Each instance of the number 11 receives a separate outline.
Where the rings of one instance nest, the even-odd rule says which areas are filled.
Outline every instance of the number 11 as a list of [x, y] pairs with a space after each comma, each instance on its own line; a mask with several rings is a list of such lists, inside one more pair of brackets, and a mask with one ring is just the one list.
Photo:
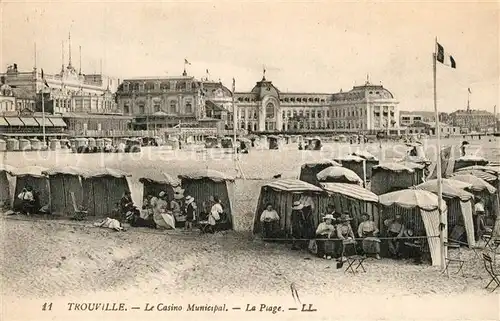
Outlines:
[[42, 306], [42, 311], [50, 311], [52, 307], [52, 303], [44, 303]]

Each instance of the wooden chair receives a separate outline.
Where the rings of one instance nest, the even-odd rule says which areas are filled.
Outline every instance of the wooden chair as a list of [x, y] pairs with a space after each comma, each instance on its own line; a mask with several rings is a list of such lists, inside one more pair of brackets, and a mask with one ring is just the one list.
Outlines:
[[75, 192], [70, 192], [74, 212], [74, 216], [70, 219], [75, 220], [79, 220], [79, 221], [83, 220], [87, 217], [88, 213], [88, 211], [83, 208], [78, 206], [76, 200], [74, 193]]
[[483, 260], [485, 268], [486, 272], [487, 271], [491, 278], [490, 282], [489, 282], [485, 288], [486, 289], [493, 283], [497, 284], [496, 285], [491, 292], [494, 292], [499, 286], [500, 288], [500, 278], [499, 280], [500, 275], [496, 270], [491, 257], [489, 254], [483, 253]]
[[366, 259], [366, 256], [360, 255], [358, 252], [358, 248], [355, 240], [343, 240], [342, 243], [342, 254], [341, 258], [343, 258], [345, 254], [345, 252], [346, 246], [350, 247], [354, 250], [354, 254], [349, 255], [345, 256], [347, 260], [347, 266], [344, 272], [350, 272], [353, 274], [357, 273], [360, 268], [361, 268], [363, 272], [367, 272], [366, 271], [363, 265], [363, 264]]

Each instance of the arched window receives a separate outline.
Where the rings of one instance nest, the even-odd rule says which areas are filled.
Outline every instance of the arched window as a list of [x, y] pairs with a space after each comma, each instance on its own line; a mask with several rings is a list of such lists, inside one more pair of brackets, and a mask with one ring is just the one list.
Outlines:
[[192, 109], [192, 105], [191, 101], [187, 101], [185, 105], [185, 109], [186, 113], [190, 113], [189, 114], [193, 112]]
[[268, 103], [266, 106], [266, 117], [267, 119], [276, 117], [275, 116], [275, 111], [274, 104], [272, 103]]

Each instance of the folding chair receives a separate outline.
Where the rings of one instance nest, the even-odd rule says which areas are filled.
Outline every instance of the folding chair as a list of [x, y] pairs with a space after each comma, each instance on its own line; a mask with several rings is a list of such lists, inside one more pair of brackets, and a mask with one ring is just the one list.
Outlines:
[[493, 261], [490, 255], [485, 253], [483, 253], [483, 260], [485, 268], [486, 272], [487, 271], [491, 278], [490, 282], [489, 282], [485, 288], [486, 289], [493, 283], [497, 284], [496, 285], [491, 292], [494, 292], [499, 286], [500, 288], [500, 280], [499, 278], [500, 274], [498, 274], [493, 263]]
[[347, 245], [352, 245], [355, 250], [355, 255], [346, 256], [347, 264], [347, 266], [344, 272], [350, 272], [354, 274], [360, 271], [357, 271], [361, 268], [363, 272], [367, 272], [366, 271], [363, 264], [366, 259], [366, 257], [361, 255], [359, 255], [355, 240], [343, 240], [342, 245], [343, 246], [342, 251], [342, 257], [344, 257], [346, 244]]
[[[460, 244], [452, 242], [450, 243], [446, 243], [445, 241], [445, 246], [449, 247], [448, 248], [448, 257], [444, 258], [446, 263], [445, 268], [441, 274], [447, 273], [451, 264], [458, 265], [458, 270], [453, 274], [457, 274], [461, 272], [462, 272], [462, 276], [464, 276], [463, 268], [465, 263], [465, 260], [461, 259], [461, 249]], [[457, 249], [458, 251], [458, 256], [453, 258], [450, 256], [450, 252], [449, 249]]]
[[87, 217], [88, 213], [88, 211], [83, 208], [78, 206], [76, 202], [76, 198], [75, 197], [74, 192], [70, 192], [74, 212], [74, 216], [70, 219], [75, 220], [83, 220]]

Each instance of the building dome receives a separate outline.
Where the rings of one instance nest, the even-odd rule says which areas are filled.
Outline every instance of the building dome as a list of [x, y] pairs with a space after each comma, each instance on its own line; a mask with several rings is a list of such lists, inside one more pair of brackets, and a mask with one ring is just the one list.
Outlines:
[[346, 92], [341, 92], [334, 95], [334, 100], [341, 101], [345, 100], [347, 101], [369, 99], [394, 99], [394, 95], [390, 91], [386, 89], [381, 85], [374, 85], [367, 83], [365, 85], [359, 86], [354, 86], [350, 91]]
[[253, 93], [257, 95], [257, 99], [261, 101], [263, 97], [270, 95], [277, 98], [279, 101], [279, 95], [280, 93], [278, 89], [273, 85], [271, 81], [267, 81], [264, 76], [261, 81], [257, 82], [253, 89], [252, 88], [251, 93]]

